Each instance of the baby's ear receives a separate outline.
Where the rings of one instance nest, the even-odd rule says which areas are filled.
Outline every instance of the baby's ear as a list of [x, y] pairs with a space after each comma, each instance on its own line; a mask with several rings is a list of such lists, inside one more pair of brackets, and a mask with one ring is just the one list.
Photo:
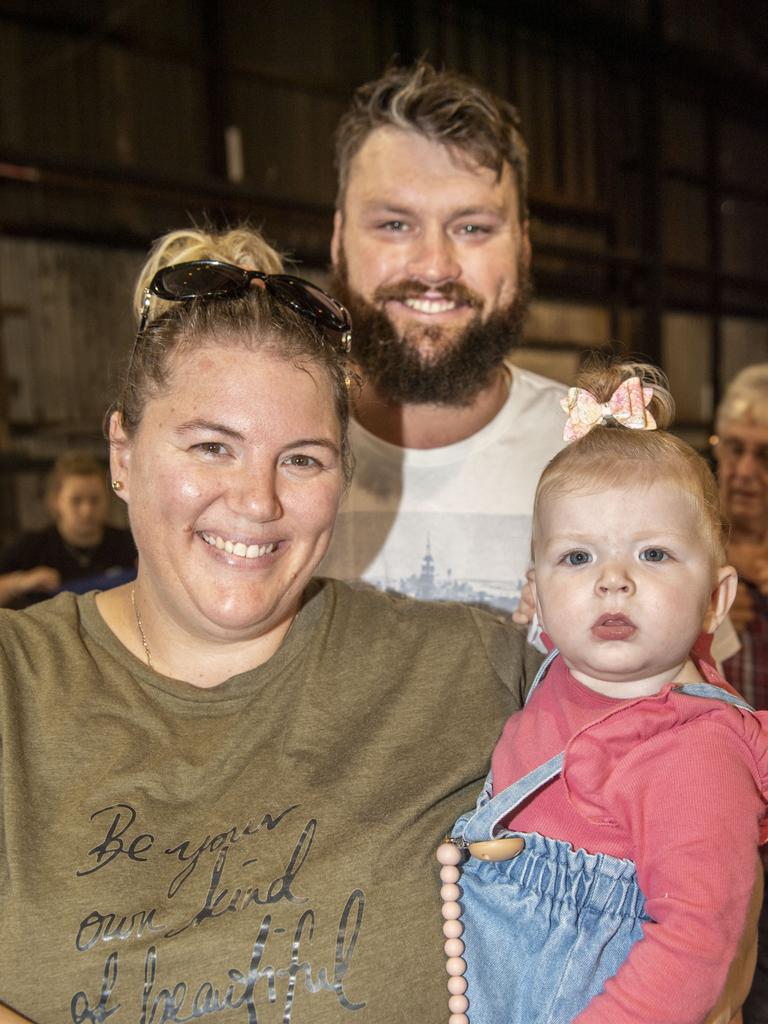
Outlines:
[[705, 617], [703, 630], [712, 635], [726, 618], [735, 598], [738, 580], [736, 569], [731, 566], [722, 566], [717, 573], [717, 580], [710, 597], [710, 604]]

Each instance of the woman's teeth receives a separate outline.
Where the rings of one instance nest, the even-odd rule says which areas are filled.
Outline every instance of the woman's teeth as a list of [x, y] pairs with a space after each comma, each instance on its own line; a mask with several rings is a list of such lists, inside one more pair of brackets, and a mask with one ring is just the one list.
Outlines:
[[277, 544], [273, 543], [261, 545], [247, 545], [242, 542], [234, 542], [226, 540], [219, 536], [205, 533], [200, 533], [202, 539], [211, 546], [224, 551], [228, 554], [232, 554], [249, 559], [257, 558], [273, 552]]

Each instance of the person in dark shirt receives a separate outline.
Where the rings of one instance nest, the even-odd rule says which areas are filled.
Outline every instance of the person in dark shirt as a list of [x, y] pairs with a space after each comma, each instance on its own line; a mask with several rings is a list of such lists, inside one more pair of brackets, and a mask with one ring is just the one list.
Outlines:
[[136, 551], [130, 531], [107, 525], [109, 498], [103, 465], [91, 456], [68, 452], [58, 458], [51, 473], [48, 489], [48, 503], [54, 522], [42, 530], [24, 533], [0, 554], [0, 604], [20, 608], [44, 599], [61, 590], [105, 589], [125, 582], [135, 574]]

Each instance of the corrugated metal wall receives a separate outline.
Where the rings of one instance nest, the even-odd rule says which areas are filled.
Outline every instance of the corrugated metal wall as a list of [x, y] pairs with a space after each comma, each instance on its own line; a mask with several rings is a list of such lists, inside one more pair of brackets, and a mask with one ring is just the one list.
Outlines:
[[695, 443], [705, 442], [717, 387], [745, 362], [768, 358], [768, 139], [764, 116], [768, 77], [758, 21], [746, 3], [705, 0], [693, 10], [685, 0], [572, 0], [296, 0], [162, 0], [0, 0], [0, 462], [16, 476], [31, 458], [43, 465], [67, 443], [98, 447], [101, 417], [134, 328], [128, 305], [132, 280], [149, 240], [166, 230], [209, 217], [217, 222], [248, 217], [321, 281], [325, 271], [335, 185], [330, 136], [354, 86], [378, 74], [395, 53], [405, 61], [421, 55], [473, 75], [518, 104], [531, 148], [532, 229], [537, 296], [521, 363], [568, 381], [587, 347], [615, 345], [654, 356], [669, 370], [681, 411], [681, 431]]

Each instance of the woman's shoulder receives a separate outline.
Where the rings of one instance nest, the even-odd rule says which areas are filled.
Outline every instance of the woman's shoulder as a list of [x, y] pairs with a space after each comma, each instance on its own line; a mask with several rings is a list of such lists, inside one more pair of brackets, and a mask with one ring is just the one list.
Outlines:
[[75, 594], [64, 590], [55, 596], [22, 610], [0, 609], [0, 634], [12, 635], [16, 633], [44, 630], [52, 628], [71, 628], [79, 622], [82, 604], [86, 602]]
[[364, 582], [349, 583], [334, 579], [323, 578], [316, 582], [330, 593], [337, 613], [369, 619], [373, 626], [382, 626], [396, 622], [406, 627], [449, 629], [459, 628], [476, 633], [498, 633], [515, 638], [515, 644], [524, 639], [525, 635], [521, 628], [483, 608], [454, 601], [423, 600], [391, 591], [382, 591]]
[[421, 600], [391, 592], [383, 592], [366, 585], [350, 585], [336, 580], [324, 579], [317, 582], [329, 599], [331, 627], [346, 649], [365, 651], [370, 655], [377, 651], [390, 660], [428, 656], [437, 664], [460, 671], [459, 665], [470, 659], [483, 663], [509, 687], [512, 679], [516, 691], [521, 677], [527, 684], [532, 679], [541, 661], [541, 655], [527, 643], [523, 629], [482, 609], [457, 602]]
[[69, 650], [80, 650], [82, 646], [83, 618], [89, 604], [93, 604], [93, 594], [80, 596], [69, 592], [62, 593], [21, 610], [0, 609], [0, 651], [6, 663], [15, 663], [27, 664], [32, 657], [38, 664], [47, 657], [54, 660], [61, 657]]
[[83, 657], [87, 655], [83, 644], [81, 610], [88, 597], [78, 597], [70, 593], [63, 593], [22, 610], [0, 609], [0, 697], [9, 697], [11, 704], [31, 687], [40, 694], [63, 677], [78, 678], [83, 668]]

